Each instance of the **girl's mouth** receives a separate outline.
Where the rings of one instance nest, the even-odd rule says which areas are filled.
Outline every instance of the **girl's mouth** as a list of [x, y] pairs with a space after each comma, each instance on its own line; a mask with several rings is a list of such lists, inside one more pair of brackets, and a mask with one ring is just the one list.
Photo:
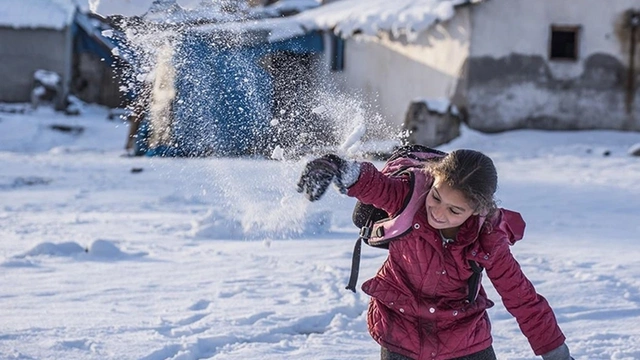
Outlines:
[[433, 216], [432, 211], [428, 211], [429, 215], [433, 221], [437, 224], [444, 224], [447, 222], [445, 221], [441, 221], [437, 219]]

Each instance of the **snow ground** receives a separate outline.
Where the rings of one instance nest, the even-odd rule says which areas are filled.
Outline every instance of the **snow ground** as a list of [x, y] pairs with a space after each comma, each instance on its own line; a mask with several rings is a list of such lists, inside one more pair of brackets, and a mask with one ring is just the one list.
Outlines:
[[[350, 221], [354, 200], [331, 192], [320, 202], [311, 204], [295, 191], [295, 183], [304, 162], [249, 159], [174, 159], [122, 157], [127, 126], [119, 120], [107, 120], [106, 109], [87, 105], [80, 117], [67, 117], [46, 108], [20, 113], [26, 107], [2, 105], [0, 115], [0, 319], [0, 359], [376, 359], [380, 350], [366, 331], [367, 295], [345, 291], [356, 230]], [[476, 148], [493, 157], [499, 172], [501, 205], [521, 212], [528, 223], [525, 239], [512, 248], [527, 275], [554, 308], [575, 359], [640, 359], [640, 158], [628, 156], [628, 149], [640, 143], [640, 134], [605, 131], [563, 132], [521, 131], [487, 135], [464, 129], [463, 136], [439, 149]], [[499, 359], [536, 359], [513, 319], [505, 310], [488, 281], [483, 283], [498, 305], [489, 311], [493, 322], [494, 343]], [[373, 275], [384, 259], [385, 251], [364, 247], [360, 282]], [[64, 133], [50, 126], [65, 125], [78, 130]]]

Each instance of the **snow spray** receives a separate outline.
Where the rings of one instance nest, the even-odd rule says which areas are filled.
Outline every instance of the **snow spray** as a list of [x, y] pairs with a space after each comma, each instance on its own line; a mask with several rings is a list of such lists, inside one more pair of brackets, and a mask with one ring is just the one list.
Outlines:
[[[239, 45], [252, 43], [256, 34], [240, 31], [226, 31], [199, 36], [191, 25], [181, 25], [175, 2], [163, 2], [166, 9], [151, 9], [144, 17], [146, 21], [132, 22], [124, 26], [128, 43], [135, 49], [139, 65], [132, 68], [123, 89], [147, 95], [149, 128], [153, 134], [148, 138], [150, 146], [164, 146], [170, 148], [187, 148], [187, 156], [217, 156], [202, 163], [208, 175], [208, 185], [217, 190], [210, 193], [222, 194], [222, 199], [216, 199], [216, 207], [192, 223], [191, 236], [206, 238], [287, 238], [325, 232], [331, 228], [330, 210], [311, 204], [295, 192], [295, 184], [302, 168], [309, 158], [331, 152], [350, 158], [364, 157], [367, 136], [385, 134], [390, 138], [394, 137], [385, 126], [380, 115], [363, 101], [359, 95], [340, 91], [332, 84], [318, 82], [318, 78], [308, 76], [310, 57], [278, 53], [263, 53], [257, 62], [234, 51]], [[240, 174], [233, 165], [237, 161], [261, 161], [263, 166], [265, 157], [273, 159], [264, 165], [272, 168], [267, 179], [255, 179], [254, 173]], [[235, 86], [232, 92], [224, 86], [230, 75]], [[265, 106], [264, 95], [273, 95], [271, 104]], [[228, 119], [217, 119], [220, 113], [231, 114]], [[216, 61], [224, 61], [228, 68], [216, 66]], [[171, 15], [160, 22], [160, 14]], [[179, 89], [195, 89], [181, 94]], [[273, 203], [274, 193], [280, 201]], [[271, 76], [273, 81], [266, 81], [265, 76]], [[247, 135], [249, 140], [237, 140]], [[267, 82], [272, 88], [264, 88]], [[190, 176], [183, 172], [179, 176]]]

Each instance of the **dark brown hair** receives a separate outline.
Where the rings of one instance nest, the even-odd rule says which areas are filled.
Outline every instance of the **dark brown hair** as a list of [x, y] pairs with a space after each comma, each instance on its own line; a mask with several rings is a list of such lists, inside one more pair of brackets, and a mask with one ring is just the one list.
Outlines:
[[494, 195], [497, 189], [497, 172], [493, 162], [488, 156], [478, 151], [466, 149], [460, 149], [452, 152], [438, 161], [431, 164], [426, 170], [441, 181], [447, 184], [453, 189], [461, 192], [474, 208], [474, 210], [483, 215], [490, 215], [496, 208], [496, 204], [494, 199]]

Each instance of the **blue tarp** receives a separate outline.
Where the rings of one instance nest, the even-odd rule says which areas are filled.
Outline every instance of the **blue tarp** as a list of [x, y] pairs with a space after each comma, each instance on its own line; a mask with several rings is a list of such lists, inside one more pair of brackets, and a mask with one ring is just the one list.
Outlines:
[[266, 42], [255, 44], [232, 46], [225, 44], [219, 44], [206, 34], [195, 32], [186, 33], [176, 51], [174, 61], [176, 69], [176, 96], [173, 106], [173, 124], [172, 131], [174, 143], [161, 148], [149, 150], [148, 155], [181, 156], [205, 156], [209, 155], [226, 156], [242, 155], [255, 153], [264, 148], [268, 129], [271, 119], [273, 80], [267, 70], [261, 66], [261, 60], [265, 55], [281, 51], [299, 54], [305, 54], [323, 51], [322, 36], [318, 33], [311, 33], [307, 35], [272, 43]]
[[[85, 52], [94, 54], [103, 59], [110, 66], [117, 63], [118, 59], [132, 65], [135, 63], [134, 54], [126, 42], [126, 36], [118, 30], [110, 28], [96, 19], [92, 19], [87, 15], [77, 11], [74, 20], [74, 36], [76, 40], [75, 47], [75, 52]], [[104, 30], [109, 30], [109, 36], [102, 35]], [[113, 54], [114, 48], [117, 53], [117, 56]]]

